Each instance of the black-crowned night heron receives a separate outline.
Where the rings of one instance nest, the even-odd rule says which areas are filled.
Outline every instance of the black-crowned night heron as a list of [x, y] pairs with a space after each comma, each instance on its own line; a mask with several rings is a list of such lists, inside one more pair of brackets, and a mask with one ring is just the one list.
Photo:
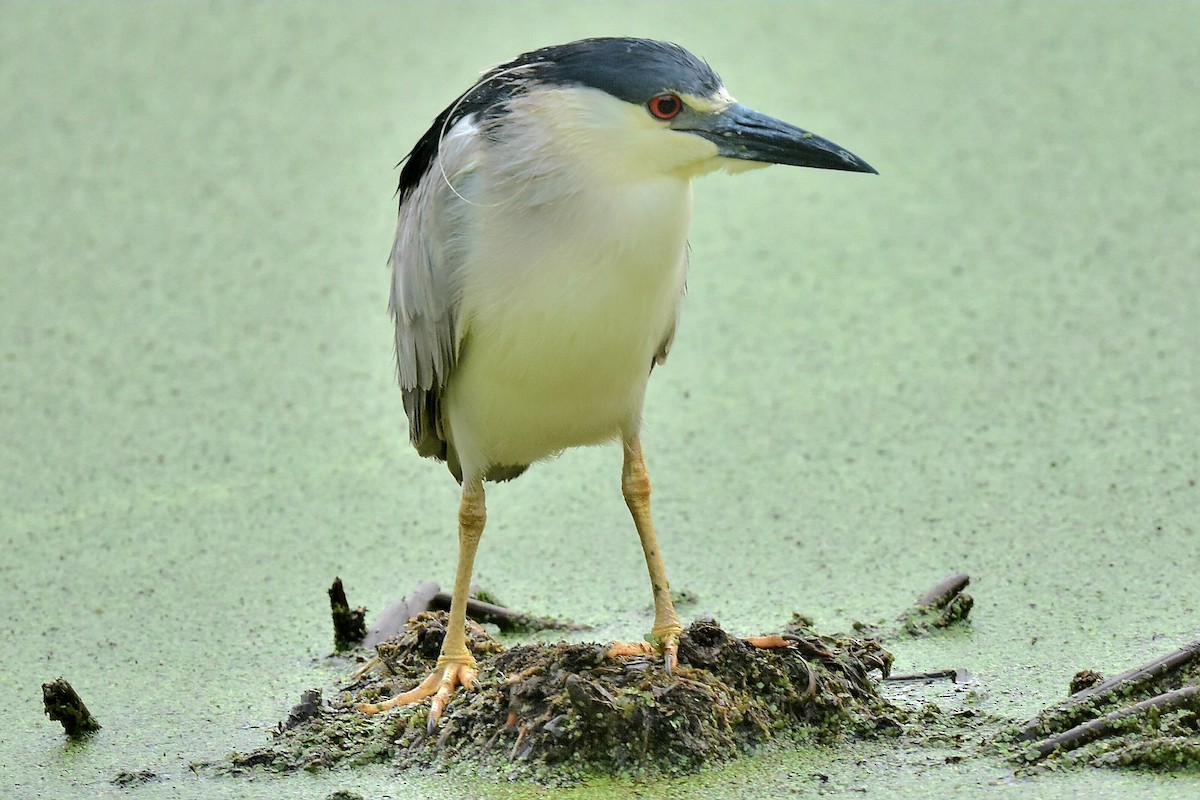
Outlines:
[[476, 683], [476, 665], [465, 639], [465, 608], [476, 550], [485, 522], [484, 482], [514, 479], [533, 463], [572, 447], [620, 440], [623, 446], [622, 490], [639, 534], [652, 584], [656, 620], [646, 643], [613, 646], [612, 654], [657, 650], [671, 669], [681, 632], [650, 517], [650, 486], [639, 437], [645, 388], [653, 366], [664, 362], [673, 339], [685, 284], [693, 178], [721, 168], [733, 172], [772, 163], [871, 173], [874, 168], [836, 144], [736, 103], [712, 68], [678, 45], [633, 38], [596, 38], [531, 51], [491, 70], [440, 114], [405, 159], [399, 181], [399, 219], [390, 259], [399, 379], [412, 443], [421, 455], [445, 461], [462, 488], [459, 516], [459, 557], [448, 626], [437, 667], [420, 686], [384, 702], [359, 707], [370, 713], [432, 697], [431, 729], [457, 686]]

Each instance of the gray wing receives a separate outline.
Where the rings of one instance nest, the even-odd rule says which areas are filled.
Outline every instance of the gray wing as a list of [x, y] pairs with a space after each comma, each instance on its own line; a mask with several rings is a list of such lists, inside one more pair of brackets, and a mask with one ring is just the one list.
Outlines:
[[[657, 350], [651, 366], [651, 372], [654, 366], [664, 364], [666, 360], [675, 337], [678, 322], [682, 308], [683, 292], [678, 299], [674, 317], [664, 339]], [[685, 248], [681, 256], [685, 275], [689, 266], [690, 242]]]
[[416, 185], [402, 195], [395, 237], [389, 260], [393, 275], [389, 308], [394, 318], [397, 372], [413, 446], [421, 455], [448, 461], [453, 473], [457, 466], [443, 427], [441, 408], [442, 392], [455, 366], [462, 335], [458, 313], [461, 273], [469, 244], [469, 204], [462, 195], [468, 194], [479, 139], [472, 119], [462, 119], [443, 138]]

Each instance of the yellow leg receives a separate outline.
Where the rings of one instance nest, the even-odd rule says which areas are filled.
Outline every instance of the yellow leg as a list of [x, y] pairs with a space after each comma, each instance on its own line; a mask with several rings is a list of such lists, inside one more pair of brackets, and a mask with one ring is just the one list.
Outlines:
[[473, 686], [477, 684], [477, 663], [467, 647], [465, 630], [466, 618], [466, 607], [476, 551], [486, 520], [485, 497], [481, 478], [464, 482], [459, 514], [459, 556], [446, 634], [435, 669], [421, 684], [410, 690], [378, 704], [359, 704], [358, 709], [366, 713], [373, 714], [401, 705], [412, 704], [432, 696], [428, 725], [431, 730], [437, 725], [444, 709], [458, 686]]
[[646, 470], [639, 438], [635, 436], [624, 442], [624, 458], [622, 474], [622, 491], [639, 535], [651, 581], [655, 608], [655, 622], [651, 631], [652, 645], [613, 643], [609, 651], [610, 656], [648, 652], [652, 649], [663, 653], [665, 669], [670, 672], [677, 662], [678, 640], [682, 629], [671, 599], [669, 585], [661, 555], [658, 548], [650, 510], [650, 480]]

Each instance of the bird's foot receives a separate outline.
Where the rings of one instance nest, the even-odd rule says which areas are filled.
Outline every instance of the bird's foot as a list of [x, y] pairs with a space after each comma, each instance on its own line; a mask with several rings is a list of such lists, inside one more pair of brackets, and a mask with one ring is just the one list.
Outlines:
[[439, 657], [436, 667], [419, 686], [379, 703], [363, 703], [357, 705], [358, 711], [371, 715], [399, 706], [414, 704], [432, 696], [428, 725], [431, 732], [439, 723], [443, 710], [459, 686], [478, 687], [477, 664], [473, 656], [468, 654], [464, 657]]
[[679, 637], [682, 631], [678, 623], [661, 627], [655, 626], [643, 642], [612, 642], [606, 652], [606, 657], [613, 658], [625, 656], [663, 654], [664, 670], [670, 675], [678, 661]]

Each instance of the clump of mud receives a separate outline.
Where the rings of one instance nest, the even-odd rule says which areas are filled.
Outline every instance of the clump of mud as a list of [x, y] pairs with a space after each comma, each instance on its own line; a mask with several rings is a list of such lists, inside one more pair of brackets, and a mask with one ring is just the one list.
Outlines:
[[901, 711], [880, 696], [875, 675], [887, 676], [893, 657], [873, 640], [818, 635], [804, 618], [795, 617], [774, 648], [757, 647], [724, 631], [711, 619], [697, 620], [681, 635], [678, 667], [668, 676], [659, 657], [608, 659], [605, 644], [523, 644], [507, 649], [476, 625], [469, 626], [471, 645], [479, 664], [480, 689], [458, 692], [444, 713], [440, 729], [427, 733], [427, 703], [366, 717], [353, 704], [382, 700], [419, 682], [434, 665], [445, 630], [444, 614], [424, 613], [409, 622], [403, 633], [378, 648], [385, 675], [369, 677], [328, 701], [310, 692], [266, 748], [232, 758], [233, 771], [255, 766], [283, 772], [373, 762], [439, 768], [466, 761], [504, 775], [528, 777], [551, 783], [569, 783], [594, 773], [646, 775], [683, 773], [726, 760], [769, 739], [789, 735], [825, 742], [844, 735], [871, 736], [898, 731]]
[[77, 739], [99, 730], [101, 726], [92, 715], [74, 688], [64, 678], [60, 677], [42, 685], [45, 714], [55, 721], [60, 722], [68, 736]]

